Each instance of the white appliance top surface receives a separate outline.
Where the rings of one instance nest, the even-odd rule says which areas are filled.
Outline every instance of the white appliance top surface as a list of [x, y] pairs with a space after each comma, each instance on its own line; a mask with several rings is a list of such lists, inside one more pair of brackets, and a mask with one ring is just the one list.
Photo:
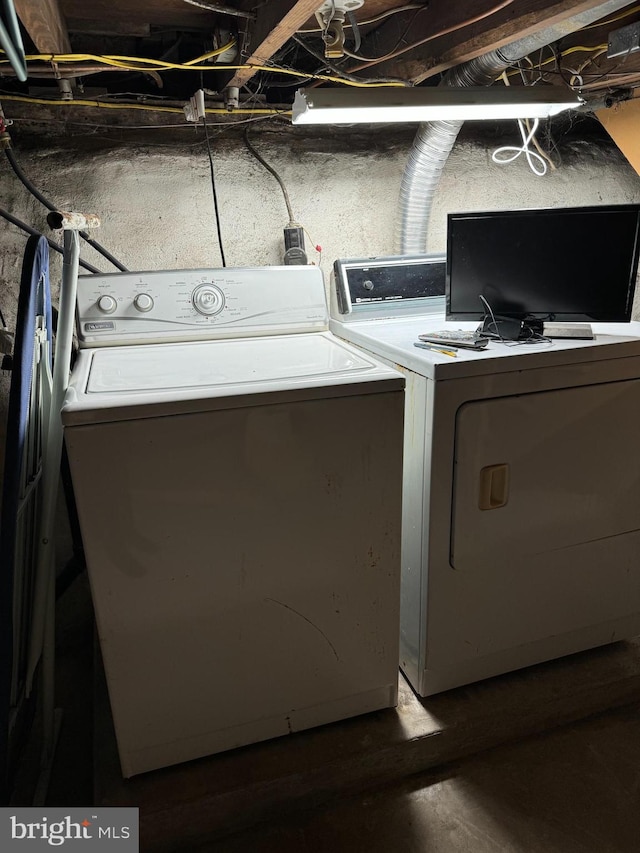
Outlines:
[[402, 387], [403, 380], [398, 372], [382, 364], [328, 332], [255, 338], [122, 347], [99, 348], [81, 351], [72, 375], [63, 410], [66, 416], [74, 412], [125, 406], [130, 407], [176, 401], [261, 393], [390, 380]]
[[[477, 329], [478, 322], [445, 321], [444, 316], [425, 315], [391, 319], [367, 320], [345, 323], [330, 319], [330, 328], [334, 333], [374, 354], [428, 378], [455, 378], [514, 370], [531, 369], [550, 364], [563, 364], [581, 361], [640, 355], [640, 321], [624, 324], [591, 323], [594, 334], [594, 340], [555, 339], [546, 343], [490, 342], [486, 349], [478, 351], [458, 349], [455, 357], [413, 346], [420, 334], [438, 330]], [[518, 356], [517, 368], [513, 362], [513, 356]]]

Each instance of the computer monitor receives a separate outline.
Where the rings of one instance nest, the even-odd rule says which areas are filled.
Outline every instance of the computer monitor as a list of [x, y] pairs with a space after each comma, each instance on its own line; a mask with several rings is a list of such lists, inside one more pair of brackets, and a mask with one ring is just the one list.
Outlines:
[[640, 246], [640, 204], [448, 214], [446, 277], [446, 318], [454, 320], [482, 320], [488, 312], [481, 295], [495, 315], [509, 318], [570, 322], [628, 322], [631, 318]]

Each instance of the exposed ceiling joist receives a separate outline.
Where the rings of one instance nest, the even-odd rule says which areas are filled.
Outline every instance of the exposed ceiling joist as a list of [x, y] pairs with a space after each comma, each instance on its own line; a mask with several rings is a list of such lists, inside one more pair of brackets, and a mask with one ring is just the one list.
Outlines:
[[[76, 30], [86, 19], [92, 26], [94, 21], [117, 22], [119, 31], [134, 35], [141, 25], [163, 28], [173, 28], [185, 31], [193, 30], [212, 31], [218, 18], [215, 13], [180, 0], [60, 0], [63, 12], [68, 20], [74, 19]], [[22, 0], [28, 4], [29, 0]]]
[[61, 9], [58, 0], [15, 0], [16, 11], [24, 26], [39, 52], [45, 54], [65, 54], [71, 52], [69, 37], [65, 20]]
[[[411, 13], [403, 17], [404, 23], [395, 19], [386, 22], [364, 40], [360, 52], [366, 56], [396, 54], [387, 60], [374, 66], [376, 75], [407, 78], [417, 83], [459, 64], [568, 19], [577, 14], [603, 6], [602, 0], [526, 0], [489, 3], [485, 0], [469, 0], [464, 5], [452, 4], [447, 0], [432, 0], [426, 13], [421, 12], [412, 22]], [[358, 63], [350, 67], [352, 71], [367, 67], [366, 63]], [[411, 21], [410, 32], [404, 39], [401, 33]], [[421, 46], [405, 51], [406, 45], [422, 42]], [[492, 9], [496, 11], [492, 14], [486, 14]], [[403, 44], [397, 45], [400, 37]]]
[[100, 20], [94, 20], [87, 18], [77, 19], [66, 17], [69, 32], [74, 33], [85, 33], [93, 35], [112, 36], [131, 36], [141, 38], [148, 38], [151, 34], [151, 26], [147, 23], [134, 23], [130, 21], [126, 21], [110, 20], [106, 21]]
[[[450, 68], [514, 42], [530, 39], [518, 55], [529, 54], [531, 69], [522, 68], [528, 82], [558, 82], [561, 78], [594, 102], [599, 95], [618, 102], [629, 95], [625, 90], [640, 87], [640, 50], [634, 53], [640, 24], [639, 0], [465, 0], [464, 4], [443, 0], [368, 0], [354, 12], [360, 23], [361, 46], [356, 48], [357, 32], [345, 21], [347, 54], [359, 54], [333, 67], [324, 58], [322, 31], [314, 16], [322, 0], [45, 0], [15, 0], [18, 12], [40, 54], [72, 52], [123, 56], [123, 64], [91, 59], [81, 62], [29, 62], [31, 87], [40, 85], [46, 96], [60, 97], [51, 84], [56, 77], [63, 100], [71, 102], [78, 94], [65, 78], [92, 77], [89, 84], [111, 97], [125, 87], [131, 98], [165, 97], [180, 104], [199, 83], [190, 61], [218, 45], [226, 44], [238, 29], [238, 58], [205, 65], [206, 85], [220, 93], [227, 85], [240, 88], [270, 62], [297, 32], [306, 51], [291, 47], [286, 60], [302, 80], [325, 68], [328, 78], [337, 79], [343, 71], [353, 71], [362, 83], [369, 78], [399, 78], [408, 84], [421, 82]], [[264, 73], [259, 76], [262, 106], [287, 109], [293, 90], [281, 76]], [[631, 32], [629, 50], [609, 51], [608, 40], [616, 29]], [[6, 61], [0, 64], [0, 77], [9, 79], [16, 74]], [[540, 52], [537, 45], [555, 41], [560, 50]], [[103, 123], [118, 122], [105, 110]], [[149, 59], [141, 68], [132, 57]], [[617, 34], [623, 47], [627, 36]]]
[[[250, 54], [246, 60], [247, 65], [264, 65], [284, 43], [299, 30], [320, 5], [317, 0], [272, 0], [258, 10], [256, 20], [250, 31]], [[238, 87], [242, 86], [255, 75], [256, 69], [247, 68], [237, 71], [227, 86]]]

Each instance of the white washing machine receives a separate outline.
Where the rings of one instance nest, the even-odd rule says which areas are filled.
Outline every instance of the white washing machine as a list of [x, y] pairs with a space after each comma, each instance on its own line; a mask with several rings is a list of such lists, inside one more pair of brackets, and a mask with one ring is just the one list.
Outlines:
[[127, 273], [81, 277], [78, 296], [78, 329], [82, 345], [63, 411], [63, 422], [123, 775], [128, 776], [396, 704], [397, 697], [403, 407], [403, 375], [330, 334], [323, 278], [317, 267], [291, 267]]
[[[424, 696], [560, 656], [640, 634], [640, 458], [637, 451], [640, 404], [640, 324], [594, 325], [595, 339], [515, 346], [492, 342], [484, 351], [458, 350], [455, 357], [414, 347], [419, 334], [445, 329], [473, 329], [477, 323], [446, 323], [444, 312], [444, 256], [337, 261], [331, 288], [332, 332], [400, 369], [406, 377], [401, 618], [401, 668], [416, 691]], [[431, 265], [431, 270], [417, 276], [414, 264]]]

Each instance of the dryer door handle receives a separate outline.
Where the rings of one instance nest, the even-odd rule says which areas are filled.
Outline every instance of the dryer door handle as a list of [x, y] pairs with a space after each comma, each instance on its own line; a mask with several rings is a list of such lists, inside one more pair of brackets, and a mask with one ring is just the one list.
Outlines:
[[508, 501], [509, 493], [510, 472], [508, 463], [502, 463], [482, 468], [480, 472], [479, 493], [479, 498], [478, 505], [480, 510], [489, 510], [499, 508], [505, 506]]

